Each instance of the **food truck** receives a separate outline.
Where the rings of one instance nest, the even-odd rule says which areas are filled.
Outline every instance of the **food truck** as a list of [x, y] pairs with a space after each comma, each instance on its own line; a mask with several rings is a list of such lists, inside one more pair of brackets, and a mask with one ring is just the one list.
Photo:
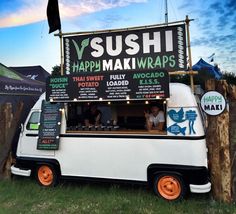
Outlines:
[[[71, 178], [141, 183], [150, 185], [158, 196], [171, 201], [183, 198], [187, 192], [200, 193], [210, 192], [211, 186], [208, 175], [206, 141], [201, 111], [190, 87], [180, 83], [169, 83], [169, 70], [186, 69], [184, 46], [185, 40], [184, 25], [161, 28], [147, 28], [140, 30], [112, 32], [97, 34], [87, 34], [77, 37], [73, 36], [64, 38], [65, 68], [65, 75], [59, 76], [51, 76], [47, 79], [46, 90], [32, 109], [22, 129], [18, 144], [16, 164], [11, 167], [12, 174], [23, 176], [30, 176], [35, 175], [38, 182], [43, 186], [54, 186], [62, 178]], [[148, 111], [151, 105], [158, 105], [159, 110], [163, 112], [164, 118], [164, 126], [163, 130], [147, 129], [144, 113]], [[95, 125], [85, 125], [84, 120], [85, 112], [94, 102], [101, 113], [100, 123]], [[116, 45], [108, 44], [116, 41]]]

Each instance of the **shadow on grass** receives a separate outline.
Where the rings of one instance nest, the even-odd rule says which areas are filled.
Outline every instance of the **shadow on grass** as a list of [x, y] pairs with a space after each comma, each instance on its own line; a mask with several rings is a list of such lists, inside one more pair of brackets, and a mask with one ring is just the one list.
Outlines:
[[[85, 189], [90, 191], [101, 192], [102, 194], [111, 191], [116, 192], [116, 191], [123, 194], [143, 194], [147, 197], [156, 197], [156, 196], [151, 186], [150, 186], [145, 183], [134, 183], [122, 181], [122, 182], [117, 181], [100, 179], [98, 180], [93, 179], [89, 180], [83, 179], [78, 179], [74, 178], [72, 179], [60, 179], [59, 184], [55, 187], [51, 187], [54, 189], [62, 189], [60, 190], [67, 189], [74, 189], [72, 190], [79, 189]], [[19, 183], [23, 184], [36, 186], [36, 188], [43, 188], [47, 189], [47, 186], [46, 188], [39, 185], [34, 177], [13, 176], [12, 179], [13, 182]], [[213, 200], [211, 192], [210, 193], [200, 194], [198, 194], [188, 193], [186, 198], [187, 200], [200, 201], [204, 201], [204, 202]]]

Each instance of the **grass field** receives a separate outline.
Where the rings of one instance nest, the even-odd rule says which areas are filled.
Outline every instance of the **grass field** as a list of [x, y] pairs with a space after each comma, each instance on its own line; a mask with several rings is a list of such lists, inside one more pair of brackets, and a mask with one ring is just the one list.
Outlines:
[[122, 213], [140, 213], [181, 214], [185, 213], [198, 214], [209, 214], [213, 213], [230, 214], [236, 213], [236, 205], [234, 204], [229, 205], [213, 201], [210, 194], [190, 194], [187, 200], [179, 202], [166, 202], [156, 197], [151, 190], [144, 186], [122, 185], [98, 183], [76, 182], [69, 181], [63, 182], [58, 186], [54, 188], [41, 188], [33, 179], [18, 177], [14, 177], [13, 181], [0, 181], [0, 213], [6, 214], [23, 213], [75, 213], [107, 213], [111, 214]]

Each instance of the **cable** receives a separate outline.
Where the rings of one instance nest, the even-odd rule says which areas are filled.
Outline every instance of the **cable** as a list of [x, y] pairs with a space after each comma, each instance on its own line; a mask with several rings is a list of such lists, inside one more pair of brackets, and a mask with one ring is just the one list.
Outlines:
[[40, 36], [42, 40], [43, 36], [44, 27], [46, 20], [44, 20], [41, 26], [41, 31], [40, 35], [42, 36]]
[[[174, 16], [175, 20], [179, 20], [177, 16], [176, 9], [175, 11], [176, 7], [176, 4], [174, 7], [171, 0], [169, 0], [171, 7], [171, 8], [173, 11], [175, 18]], [[174, 0], [174, 2], [175, 2], [175, 1]]]
[[[159, 23], [162, 23], [163, 7], [163, 0], [161, 0], [160, 3], [160, 8], [159, 19]], [[164, 0], [164, 1], [165, 1], [166, 0]]]

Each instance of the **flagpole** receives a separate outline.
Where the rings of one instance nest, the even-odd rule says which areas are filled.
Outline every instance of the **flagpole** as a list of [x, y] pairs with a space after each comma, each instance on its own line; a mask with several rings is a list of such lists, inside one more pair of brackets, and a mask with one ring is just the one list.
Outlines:
[[186, 17], [185, 23], [186, 21], [187, 31], [187, 46], [188, 50], [189, 66], [190, 79], [190, 83], [191, 87], [193, 93], [194, 91], [194, 83], [193, 76], [194, 74], [192, 70], [192, 61], [191, 52], [190, 39], [190, 35], [189, 24], [191, 20], [188, 18], [188, 14]]
[[63, 50], [63, 41], [62, 32], [63, 31], [59, 30], [60, 44], [60, 49], [61, 59], [60, 70], [60, 74], [63, 75], [63, 70], [64, 66], [63, 63], [64, 59]]
[[168, 4], [167, 0], [165, 0], [165, 22], [168, 26]]

